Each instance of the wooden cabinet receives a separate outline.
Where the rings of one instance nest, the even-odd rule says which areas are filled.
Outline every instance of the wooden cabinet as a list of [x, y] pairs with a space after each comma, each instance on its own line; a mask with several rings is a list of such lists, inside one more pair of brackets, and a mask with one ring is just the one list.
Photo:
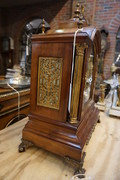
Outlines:
[[[94, 28], [83, 28], [82, 32], [77, 33], [76, 38], [74, 56], [73, 55], [73, 50], [74, 34], [75, 30], [70, 32], [62, 31], [64, 33], [55, 33], [43, 35], [34, 35], [32, 38], [32, 58], [31, 81], [30, 108], [29, 121], [23, 130], [22, 136], [23, 140], [19, 148], [20, 151], [24, 151], [27, 146], [27, 142], [30, 142], [35, 145], [57, 154], [64, 157], [68, 157], [81, 162], [82, 152], [87, 140], [90, 136], [91, 132], [99, 118], [99, 111], [94, 105], [93, 97], [97, 66], [97, 58], [99, 53], [100, 41], [99, 32]], [[87, 81], [88, 81], [90, 76], [88, 76], [90, 63], [89, 60], [91, 56], [92, 51], [91, 70], [91, 81], [89, 84], [88, 98], [85, 102], [85, 92], [88, 87]]]
[[12, 90], [10, 89], [6, 89], [0, 88], [0, 130], [19, 120], [27, 116], [29, 112], [30, 96], [30, 89], [20, 89], [18, 90], [20, 98], [20, 102], [19, 100], [20, 105], [18, 108], [18, 94]]
[[7, 36], [3, 37], [0, 39], [0, 49], [1, 47], [0, 51], [1, 49], [0, 60], [1, 65], [0, 68], [0, 73], [1, 75], [5, 75], [6, 73], [6, 69], [8, 68], [12, 68], [13, 64], [14, 47], [14, 42], [12, 38], [10, 37], [5, 37]]

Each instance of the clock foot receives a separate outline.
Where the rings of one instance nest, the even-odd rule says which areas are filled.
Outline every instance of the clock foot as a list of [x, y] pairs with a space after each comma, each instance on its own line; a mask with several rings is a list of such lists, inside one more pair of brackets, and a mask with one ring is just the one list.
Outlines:
[[[83, 168], [84, 159], [86, 154], [84, 151], [83, 154], [82, 158], [80, 162], [74, 160], [68, 157], [65, 157], [65, 162], [75, 169], [74, 174], [74, 175], [78, 174], [82, 174], [83, 177], [84, 175], [86, 170]], [[82, 176], [81, 178], [83, 178]]]
[[33, 144], [30, 142], [22, 139], [21, 142], [22, 140], [21, 144], [20, 144], [18, 149], [20, 153], [23, 152], [25, 152], [27, 148], [32, 146]]

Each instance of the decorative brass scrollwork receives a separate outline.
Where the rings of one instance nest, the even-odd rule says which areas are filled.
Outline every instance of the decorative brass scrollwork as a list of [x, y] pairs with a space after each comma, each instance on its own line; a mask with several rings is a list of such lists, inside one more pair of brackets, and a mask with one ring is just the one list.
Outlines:
[[62, 58], [46, 57], [39, 57], [39, 61], [38, 78], [38, 84], [37, 101], [37, 105], [46, 107], [55, 109], [59, 109], [60, 97], [61, 87], [62, 69], [62, 64], [63, 60]]

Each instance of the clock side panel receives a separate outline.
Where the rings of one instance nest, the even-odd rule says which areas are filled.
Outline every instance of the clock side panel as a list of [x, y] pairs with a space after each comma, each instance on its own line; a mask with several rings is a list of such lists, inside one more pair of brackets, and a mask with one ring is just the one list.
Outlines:
[[49, 43], [45, 42], [44, 43], [36, 42], [32, 44], [32, 53], [33, 51], [32, 58], [31, 79], [31, 93], [30, 110], [30, 114], [32, 114], [45, 118], [53, 120], [66, 122], [67, 118], [69, 92], [70, 76], [71, 71], [72, 55], [72, 43], [62, 43], [58, 42], [54, 43], [53, 42]]

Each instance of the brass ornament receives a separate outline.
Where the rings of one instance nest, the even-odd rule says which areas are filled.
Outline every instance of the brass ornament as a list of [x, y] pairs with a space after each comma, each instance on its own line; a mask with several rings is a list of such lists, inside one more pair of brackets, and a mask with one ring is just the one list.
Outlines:
[[63, 60], [62, 58], [46, 57], [39, 57], [38, 81], [37, 96], [37, 105], [54, 109], [59, 109], [60, 99], [61, 88], [62, 70], [62, 66]]
[[114, 63], [113, 63], [111, 67], [111, 72], [114, 73], [117, 69], [117, 68]]
[[76, 10], [74, 12], [75, 16], [73, 17], [79, 19], [80, 11], [80, 7], [79, 3], [77, 3], [76, 8]]
[[78, 26], [78, 28], [82, 28], [83, 26], [84, 13], [84, 6], [82, 4], [81, 6], [79, 18], [79, 20], [77, 24]]
[[79, 99], [81, 87], [82, 70], [83, 68], [84, 52], [84, 51], [88, 46], [85, 44], [79, 45], [81, 44], [76, 44], [76, 54], [75, 61], [74, 74], [73, 81], [72, 94], [71, 99], [70, 114], [70, 123], [77, 123], [78, 121], [78, 113]]
[[33, 144], [33, 143], [29, 141], [22, 139], [20, 140], [22, 141], [18, 148], [19, 152], [22, 153], [22, 152], [26, 151], [26, 149], [34, 145]]
[[42, 18], [41, 31], [42, 29], [42, 34], [44, 34], [46, 29], [45, 22], [44, 18], [43, 20]]
[[77, 2], [76, 9], [74, 12], [74, 14], [75, 14], [73, 18], [76, 19], [78, 27], [78, 28], [82, 28], [83, 27], [84, 15], [84, 7], [82, 4], [80, 8], [80, 6], [79, 2], [78, 4]]
[[84, 7], [85, 6], [81, 5], [81, 12], [84, 17]]
[[104, 103], [104, 99], [105, 95], [106, 84], [100, 84], [101, 94], [100, 98], [99, 96], [99, 101], [100, 103]]

